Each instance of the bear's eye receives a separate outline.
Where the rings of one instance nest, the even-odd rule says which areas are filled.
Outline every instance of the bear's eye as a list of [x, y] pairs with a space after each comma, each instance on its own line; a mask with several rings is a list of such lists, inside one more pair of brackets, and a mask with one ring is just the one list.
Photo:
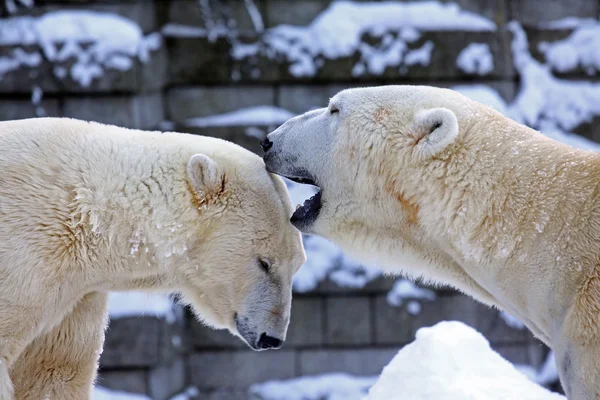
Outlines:
[[339, 109], [335, 106], [331, 106], [330, 109], [330, 114], [332, 115], [338, 113], [339, 113]]
[[267, 273], [271, 272], [270, 271], [271, 266], [270, 262], [264, 259], [259, 258], [259, 264], [261, 268], [262, 269]]

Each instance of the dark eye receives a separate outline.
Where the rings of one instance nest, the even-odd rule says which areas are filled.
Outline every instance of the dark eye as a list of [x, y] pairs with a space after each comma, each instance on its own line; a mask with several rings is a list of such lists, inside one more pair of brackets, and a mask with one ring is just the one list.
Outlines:
[[271, 272], [270, 271], [271, 265], [269, 261], [263, 259], [259, 259], [259, 264], [261, 268], [262, 269], [267, 273]]
[[330, 114], [334, 114], [339, 113], [339, 109], [337, 107], [333, 106], [331, 106], [330, 109]]

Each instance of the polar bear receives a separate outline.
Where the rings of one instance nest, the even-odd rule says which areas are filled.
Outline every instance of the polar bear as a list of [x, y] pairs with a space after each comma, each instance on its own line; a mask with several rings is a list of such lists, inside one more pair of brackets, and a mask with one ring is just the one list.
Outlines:
[[385, 86], [345, 90], [332, 97], [328, 106], [291, 119], [269, 135], [262, 143], [267, 170], [299, 182], [318, 186], [320, 191], [296, 210], [291, 219], [292, 224], [304, 232], [326, 237], [360, 260], [377, 265], [390, 273], [404, 273], [433, 283], [450, 285], [484, 303], [501, 308], [518, 317], [544, 342], [555, 350], [562, 383], [570, 399], [599, 399], [600, 392], [600, 155], [572, 148], [549, 138], [451, 90], [422, 86]]
[[282, 179], [267, 173], [261, 158], [234, 144], [217, 139], [176, 133], [144, 132], [71, 119], [45, 118], [0, 122], [0, 399], [45, 399], [78, 400], [89, 398], [103, 341], [108, 291], [133, 290], [154, 290], [180, 293], [205, 323], [216, 328], [227, 328], [255, 350], [281, 347], [290, 317], [292, 274], [306, 261], [300, 233], [288, 223], [293, 208]]

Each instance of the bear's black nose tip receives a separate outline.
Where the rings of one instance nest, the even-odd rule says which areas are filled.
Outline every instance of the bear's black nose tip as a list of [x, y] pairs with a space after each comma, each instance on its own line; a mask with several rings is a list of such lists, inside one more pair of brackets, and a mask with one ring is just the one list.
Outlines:
[[281, 348], [283, 342], [279, 339], [269, 336], [265, 333], [262, 333], [259, 339], [257, 344], [260, 349], [277, 349]]
[[265, 138], [265, 139], [261, 141], [261, 143], [260, 144], [264, 152], [266, 152], [273, 146], [273, 142], [271, 141], [266, 137]]

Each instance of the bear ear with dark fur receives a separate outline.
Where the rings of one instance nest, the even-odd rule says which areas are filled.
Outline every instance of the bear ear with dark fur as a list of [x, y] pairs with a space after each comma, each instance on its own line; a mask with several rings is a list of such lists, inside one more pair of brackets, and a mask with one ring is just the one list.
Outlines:
[[426, 158], [436, 155], [443, 150], [457, 138], [459, 131], [457, 117], [452, 111], [446, 108], [435, 108], [420, 111], [415, 115], [413, 123], [413, 131], [417, 134], [420, 139], [415, 147], [418, 156]]
[[201, 198], [207, 198], [216, 193], [221, 189], [222, 181], [222, 176], [216, 163], [208, 156], [201, 154], [195, 154], [189, 159], [187, 166], [187, 173], [189, 181], [196, 192]]

